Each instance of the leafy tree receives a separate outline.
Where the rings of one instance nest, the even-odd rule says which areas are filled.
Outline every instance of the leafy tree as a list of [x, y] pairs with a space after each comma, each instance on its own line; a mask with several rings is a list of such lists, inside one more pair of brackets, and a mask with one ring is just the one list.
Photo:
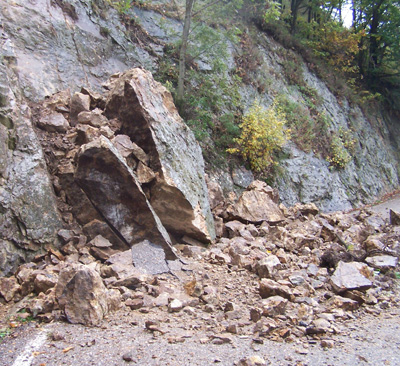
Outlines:
[[[210, 50], [225, 38], [231, 39], [236, 36], [236, 30], [229, 29], [226, 33], [221, 25], [226, 24], [230, 16], [243, 5], [243, 0], [233, 0], [229, 1], [221, 0], [211, 0], [207, 1], [195, 0], [185, 0], [184, 24], [180, 43], [179, 60], [179, 68], [177, 94], [178, 101], [182, 101], [184, 94], [184, 87], [186, 72], [186, 65], [189, 54], [191, 61]], [[208, 22], [212, 22], [219, 30], [210, 32], [210, 28], [206, 30], [204, 26]], [[200, 33], [195, 31], [195, 29], [202, 29], [202, 39], [194, 37]], [[195, 52], [190, 52], [190, 43], [194, 46]], [[219, 28], [216, 24], [217, 19], [219, 19]], [[210, 39], [210, 35], [212, 35], [214, 39]], [[204, 35], [206, 41], [204, 43]]]

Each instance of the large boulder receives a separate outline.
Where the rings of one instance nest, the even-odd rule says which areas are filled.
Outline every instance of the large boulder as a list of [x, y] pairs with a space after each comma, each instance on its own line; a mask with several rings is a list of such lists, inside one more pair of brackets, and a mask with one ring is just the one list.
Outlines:
[[276, 223], [284, 220], [284, 216], [282, 212], [274, 201], [275, 195], [274, 190], [265, 183], [261, 181], [253, 181], [242, 194], [236, 203], [228, 208], [227, 212], [230, 218], [252, 223], [260, 223], [264, 221], [271, 223]]
[[121, 132], [127, 135], [148, 154], [150, 167], [157, 175], [150, 188], [150, 201], [152, 206], [164, 225], [170, 232], [181, 236], [186, 235], [204, 242], [212, 241], [215, 237], [215, 229], [209, 203], [204, 171], [204, 164], [201, 150], [192, 132], [184, 123], [175, 108], [171, 94], [159, 83], [154, 80], [150, 72], [136, 68], [122, 74], [112, 82], [112, 88], [107, 99], [105, 113], [108, 118], [118, 118], [122, 123]]
[[82, 265], [66, 268], [61, 271], [59, 283], [56, 288], [56, 295], [61, 309], [64, 310], [67, 320], [71, 323], [78, 323], [91, 326], [94, 326], [99, 324], [108, 311], [107, 294], [107, 290], [99, 274], [91, 268]]
[[97, 210], [119, 235], [130, 247], [147, 239], [163, 248], [167, 259], [172, 260], [176, 258], [172, 248], [169, 236], [147, 199], [141, 187], [134, 174], [118, 151], [106, 137], [102, 136], [100, 138], [81, 147], [77, 154], [77, 167], [75, 175], [75, 180], [83, 190]]

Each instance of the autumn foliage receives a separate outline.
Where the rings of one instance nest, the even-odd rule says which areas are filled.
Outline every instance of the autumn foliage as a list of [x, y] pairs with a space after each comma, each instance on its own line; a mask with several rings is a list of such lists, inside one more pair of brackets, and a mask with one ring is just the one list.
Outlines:
[[244, 159], [248, 161], [252, 169], [257, 172], [265, 170], [272, 165], [276, 164], [274, 160], [274, 152], [282, 147], [290, 137], [290, 131], [285, 126], [286, 118], [282, 110], [275, 104], [265, 110], [257, 101], [252, 106], [244, 116], [240, 125], [241, 133], [240, 137], [235, 140], [237, 147], [228, 149], [228, 153], [239, 153]]

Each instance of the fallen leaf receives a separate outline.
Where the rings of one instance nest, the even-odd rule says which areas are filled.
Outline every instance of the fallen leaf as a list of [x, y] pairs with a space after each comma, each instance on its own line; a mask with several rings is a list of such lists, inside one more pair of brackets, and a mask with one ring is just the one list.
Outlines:
[[75, 347], [73, 346], [69, 347], [68, 347], [62, 350], [64, 351], [61, 352], [66, 353], [73, 349]]

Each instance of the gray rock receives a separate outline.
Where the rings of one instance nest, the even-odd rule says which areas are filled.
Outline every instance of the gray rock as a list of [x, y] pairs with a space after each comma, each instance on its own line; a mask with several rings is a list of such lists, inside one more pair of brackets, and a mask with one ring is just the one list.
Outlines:
[[133, 262], [134, 266], [144, 271], [149, 274], [156, 274], [165, 272], [169, 272], [169, 268], [167, 263], [165, 254], [162, 246], [158, 244], [151, 243], [148, 239], [141, 242], [133, 245], [131, 249], [132, 253]]
[[362, 290], [366, 290], [372, 287], [373, 284], [372, 279], [372, 270], [366, 265], [362, 263], [356, 262], [350, 262], [348, 263], [340, 261], [337, 266], [335, 271], [331, 278], [331, 282], [335, 291], [338, 293], [341, 293], [348, 290], [353, 290], [357, 289]]
[[176, 255], [170, 245], [170, 239], [168, 234], [147, 200], [135, 176], [122, 157], [108, 139], [102, 136], [97, 140], [81, 147], [77, 155], [77, 169], [75, 175], [75, 179], [90, 199], [95, 207], [120, 234], [129, 246], [147, 239], [163, 247], [167, 259], [175, 259]]
[[100, 235], [98, 235], [88, 243], [88, 245], [93, 246], [100, 248], [107, 248], [112, 247], [112, 245], [109, 240]]
[[[15, 271], [23, 259], [28, 261], [46, 244], [53, 244], [58, 245], [57, 232], [63, 227], [57, 208], [52, 185], [49, 178], [43, 153], [40, 143], [34, 131], [29, 107], [23, 100], [21, 94], [21, 87], [18, 83], [18, 75], [14, 74], [17, 69], [8, 67], [4, 58], [0, 57], [0, 183], [0, 277]], [[0, 42], [0, 56], [4, 53], [3, 44], [7, 41], [7, 37], [1, 37]]]
[[69, 127], [69, 123], [61, 113], [54, 113], [52, 114], [46, 115], [40, 118], [38, 122], [38, 126], [42, 129], [49, 132], [56, 132], [63, 133], [67, 131]]
[[368, 257], [364, 260], [372, 267], [378, 269], [386, 270], [391, 269], [396, 267], [398, 263], [398, 258], [396, 257], [386, 255], [382, 255], [380, 256]]
[[208, 194], [204, 176], [204, 164], [200, 148], [193, 134], [183, 122], [174, 106], [171, 94], [160, 84], [154, 80], [149, 72], [139, 69], [133, 69], [123, 74], [114, 82], [114, 86], [108, 97], [106, 107], [106, 115], [111, 118], [118, 117], [123, 124], [122, 129], [131, 139], [147, 152], [150, 158], [150, 168], [159, 175], [151, 190], [151, 205], [167, 229], [180, 235], [187, 235], [206, 242], [215, 239], [215, 230], [208, 200]]
[[246, 188], [253, 182], [254, 178], [254, 176], [252, 172], [243, 167], [235, 168], [232, 172], [232, 179], [234, 183], [238, 186], [242, 188]]

